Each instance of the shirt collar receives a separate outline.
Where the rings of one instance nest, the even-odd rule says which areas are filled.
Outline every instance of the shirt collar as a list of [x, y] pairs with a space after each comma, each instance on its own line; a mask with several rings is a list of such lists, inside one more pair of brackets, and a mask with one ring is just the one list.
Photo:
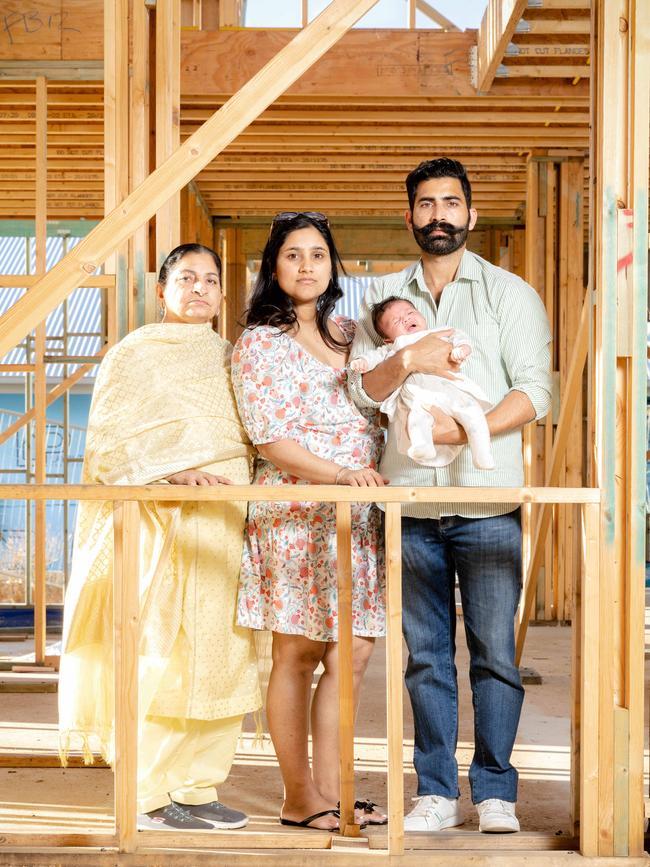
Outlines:
[[[481, 277], [481, 271], [476, 256], [468, 250], [465, 250], [460, 263], [454, 282], [465, 280], [476, 282], [480, 281]], [[426, 295], [430, 294], [424, 278], [422, 260], [420, 260], [412, 266], [410, 275], [407, 283], [414, 286]]]

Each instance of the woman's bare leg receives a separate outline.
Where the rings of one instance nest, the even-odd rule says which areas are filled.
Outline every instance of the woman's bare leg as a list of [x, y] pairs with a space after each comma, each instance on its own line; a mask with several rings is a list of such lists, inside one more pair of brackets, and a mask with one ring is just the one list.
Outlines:
[[[328, 643], [323, 659], [324, 671], [319, 680], [312, 703], [311, 721], [312, 735], [312, 756], [313, 778], [318, 789], [324, 797], [335, 803], [339, 801], [340, 779], [338, 756], [339, 752], [338, 737], [339, 715], [338, 682], [339, 662], [338, 643]], [[355, 714], [358, 708], [361, 683], [374, 647], [374, 639], [365, 637], [353, 636], [353, 675]]]
[[[282, 818], [300, 821], [311, 815], [335, 807], [338, 798], [328, 799], [320, 793], [313, 781], [309, 766], [308, 751], [309, 712], [313, 672], [325, 654], [327, 645], [298, 635], [288, 635], [273, 632], [273, 665], [267, 693], [267, 713], [270, 732], [278, 759], [285, 789], [285, 798], [282, 810]], [[326, 816], [313, 822], [312, 827], [330, 829], [339, 826], [335, 816]]]

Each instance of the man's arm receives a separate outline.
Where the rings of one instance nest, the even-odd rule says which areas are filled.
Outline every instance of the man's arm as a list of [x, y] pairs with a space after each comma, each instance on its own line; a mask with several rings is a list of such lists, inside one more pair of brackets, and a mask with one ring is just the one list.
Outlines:
[[450, 360], [451, 344], [443, 337], [449, 337], [453, 332], [453, 328], [425, 336], [417, 342], [400, 350], [363, 376], [362, 380], [365, 393], [373, 400], [381, 402], [400, 386], [411, 373], [417, 372], [434, 374], [452, 379], [448, 372], [459, 370], [459, 364]]
[[368, 350], [362, 355], [358, 355], [349, 362], [349, 370], [364, 373], [373, 369], [379, 364], [383, 362], [390, 354], [394, 354], [391, 345], [382, 345], [375, 349]]
[[[519, 428], [536, 418], [536, 413], [532, 403], [526, 394], [520, 391], [513, 390], [508, 393], [495, 407], [486, 414], [486, 419], [491, 436], [503, 434]], [[461, 445], [467, 443], [467, 437], [463, 428], [453, 418], [437, 408], [431, 407], [430, 411], [434, 418], [433, 441], [438, 444], [451, 445]]]
[[[524, 424], [544, 416], [549, 410], [551, 399], [550, 356], [549, 347], [551, 336], [547, 315], [540, 298], [532, 287], [517, 278], [503, 285], [499, 301], [500, 341], [501, 355], [511, 383], [511, 389], [504, 397], [486, 416], [491, 436], [496, 436], [521, 428]], [[464, 430], [450, 417], [438, 411], [434, 416], [433, 442], [444, 444], [462, 444], [467, 441]]]

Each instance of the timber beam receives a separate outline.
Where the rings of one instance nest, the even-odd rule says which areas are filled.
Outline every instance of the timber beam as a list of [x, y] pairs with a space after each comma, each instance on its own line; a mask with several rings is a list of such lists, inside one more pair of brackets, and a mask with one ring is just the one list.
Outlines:
[[333, 0], [326, 10], [303, 30], [236, 94], [97, 226], [62, 260], [34, 286], [28, 297], [24, 296], [0, 318], [0, 357], [15, 345], [73, 291], [81, 279], [92, 273], [119, 245], [125, 241], [169, 199], [190, 181], [225, 147], [339, 39], [360, 18], [375, 5], [376, 0]]

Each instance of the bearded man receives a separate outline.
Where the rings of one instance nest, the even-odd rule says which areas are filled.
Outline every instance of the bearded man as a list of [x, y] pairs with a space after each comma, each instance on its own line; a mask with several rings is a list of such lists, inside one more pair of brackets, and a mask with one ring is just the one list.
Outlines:
[[[515, 662], [514, 621], [521, 589], [521, 532], [519, 504], [457, 503], [406, 504], [402, 511], [403, 630], [409, 653], [406, 680], [413, 710], [415, 733], [414, 763], [419, 783], [414, 807], [405, 818], [405, 831], [435, 832], [462, 824], [457, 767], [458, 702], [455, 657], [455, 585], [458, 580], [470, 659], [469, 673], [474, 707], [475, 750], [469, 773], [472, 801], [477, 807], [481, 832], [516, 832], [517, 772], [510, 761], [519, 721], [524, 692]], [[535, 290], [524, 281], [467, 250], [466, 241], [478, 218], [471, 204], [471, 186], [463, 166], [455, 160], [443, 158], [422, 162], [405, 179], [409, 202], [405, 222], [421, 249], [421, 260], [400, 272], [378, 279], [367, 289], [350, 358], [364, 355], [382, 342], [372, 325], [372, 308], [388, 295], [408, 299], [426, 319], [428, 329], [443, 325], [460, 330], [470, 336], [474, 349], [462, 370], [483, 389], [494, 407], [486, 414], [496, 467], [488, 471], [474, 468], [470, 448], [464, 447], [448, 467], [423, 467], [398, 451], [391, 428], [379, 472], [394, 486], [521, 486], [523, 482], [521, 427], [547, 413], [551, 401], [550, 330], [544, 306]], [[451, 344], [437, 334], [421, 338], [366, 373], [350, 372], [351, 393], [359, 407], [378, 406], [414, 372], [451, 376], [458, 367], [450, 359]], [[434, 409], [433, 443], [441, 445], [466, 445], [464, 429], [443, 411]]]

